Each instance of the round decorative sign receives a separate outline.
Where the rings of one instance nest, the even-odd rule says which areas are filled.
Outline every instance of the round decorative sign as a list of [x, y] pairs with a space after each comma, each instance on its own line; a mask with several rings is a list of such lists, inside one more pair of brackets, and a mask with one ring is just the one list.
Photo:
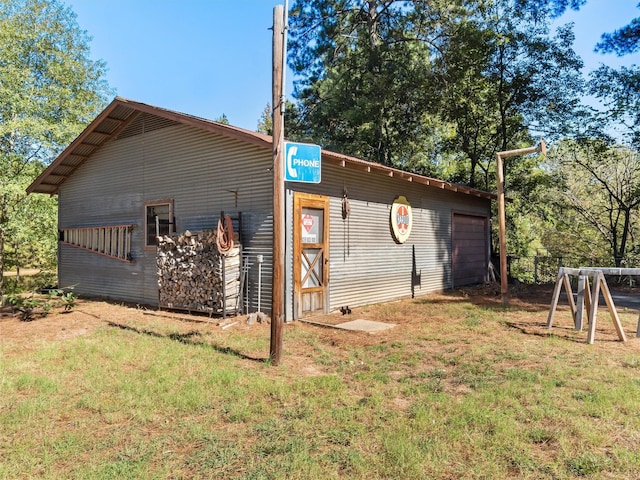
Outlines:
[[403, 196], [397, 196], [392, 205], [390, 217], [391, 228], [394, 239], [396, 242], [402, 244], [408, 239], [411, 232], [412, 224], [412, 212], [410, 202]]

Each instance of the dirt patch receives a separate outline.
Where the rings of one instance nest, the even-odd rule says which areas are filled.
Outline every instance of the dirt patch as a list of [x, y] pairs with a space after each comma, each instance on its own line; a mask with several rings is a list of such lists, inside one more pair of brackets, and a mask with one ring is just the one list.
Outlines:
[[[310, 318], [313, 324], [295, 322], [285, 326], [285, 355], [283, 361], [286, 365], [296, 365], [309, 376], [321, 374], [321, 368], [308, 361], [304, 346], [287, 340], [287, 330], [296, 329], [310, 330], [317, 339], [332, 350], [332, 355], [346, 357], [349, 353], [349, 345], [361, 346], [401, 342], [408, 337], [423, 335], [425, 322], [437, 328], [440, 341], [450, 335], [450, 348], [469, 342], [469, 338], [460, 338], [460, 331], [447, 331], [451, 321], [450, 312], [443, 314], [444, 306], [468, 303], [483, 307], [491, 317], [493, 311], [505, 318], [503, 329], [519, 331], [532, 338], [552, 335], [572, 341], [586, 343], [586, 332], [576, 332], [572, 327], [568, 305], [559, 305], [557, 317], [551, 330], [545, 327], [554, 285], [534, 286], [516, 286], [510, 290], [509, 307], [503, 308], [498, 285], [486, 285], [385, 304], [356, 308], [347, 316], [339, 312]], [[24, 322], [5, 311], [0, 319], [0, 341], [4, 354], [32, 349], [44, 342], [64, 341], [93, 333], [99, 328], [116, 327], [129, 329], [144, 333], [172, 335], [175, 340], [195, 342], [198, 338], [214, 335], [224, 343], [224, 335], [240, 332], [248, 337], [269, 337], [269, 324], [248, 325], [244, 316], [230, 318], [222, 324], [219, 318], [155, 310], [127, 305], [81, 299], [73, 311], [66, 313], [55, 312], [46, 317]], [[355, 319], [360, 319], [397, 324], [395, 328], [373, 333], [338, 330], [329, 326]], [[599, 316], [596, 342], [616, 343], [618, 338], [605, 309]], [[629, 340], [635, 340], [635, 323], [631, 332], [631, 317], [637, 318], [636, 311], [627, 313], [626, 332]], [[474, 324], [481, 321], [472, 317], [464, 319], [466, 312], [462, 309], [459, 316], [470, 325], [469, 332], [473, 336]], [[266, 360], [269, 352], [249, 352], [246, 357]], [[153, 332], [148, 332], [146, 326], [153, 322]], [[430, 343], [425, 339], [423, 346]]]
[[[13, 315], [10, 308], [4, 307], [0, 321], [0, 341], [5, 353], [10, 353], [7, 349], [10, 344], [12, 351], [22, 351], [32, 349], [33, 345], [42, 343], [68, 339], [91, 333], [103, 323], [102, 317], [98, 314], [100, 305], [94, 302], [80, 301], [75, 310], [67, 313], [54, 312], [45, 317], [36, 316], [32, 321], [21, 321], [17, 315]], [[103, 315], [112, 315], [122, 311], [122, 306], [105, 304]]]

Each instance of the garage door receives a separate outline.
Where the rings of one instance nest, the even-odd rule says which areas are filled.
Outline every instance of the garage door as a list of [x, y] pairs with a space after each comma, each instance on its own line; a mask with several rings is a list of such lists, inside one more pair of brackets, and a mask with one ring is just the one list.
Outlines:
[[458, 287], [465, 285], [476, 284], [484, 282], [486, 278], [488, 262], [487, 228], [488, 224], [487, 217], [458, 214], [454, 214], [453, 219], [452, 250], [453, 286]]

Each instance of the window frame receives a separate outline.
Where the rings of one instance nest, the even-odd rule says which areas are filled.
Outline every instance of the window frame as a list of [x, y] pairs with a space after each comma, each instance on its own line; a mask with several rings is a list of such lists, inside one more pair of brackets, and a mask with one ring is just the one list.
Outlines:
[[168, 205], [169, 209], [169, 235], [173, 234], [175, 230], [174, 205], [174, 200], [171, 198], [148, 201], [144, 202], [143, 218], [144, 232], [144, 241], [143, 239], [144, 250], [153, 251], [157, 249], [157, 245], [153, 244], [153, 245], [148, 244], [149, 233], [148, 232], [147, 213], [149, 207], [161, 206]]

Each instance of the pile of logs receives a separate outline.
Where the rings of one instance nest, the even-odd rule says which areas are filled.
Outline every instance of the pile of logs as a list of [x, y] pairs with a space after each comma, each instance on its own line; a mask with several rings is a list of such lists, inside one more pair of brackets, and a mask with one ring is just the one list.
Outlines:
[[236, 244], [228, 252], [220, 253], [216, 240], [217, 230], [205, 230], [198, 233], [185, 232], [179, 235], [163, 236], [157, 237], [157, 267], [159, 291], [159, 303], [160, 307], [219, 314], [237, 313], [240, 298], [240, 247]]

